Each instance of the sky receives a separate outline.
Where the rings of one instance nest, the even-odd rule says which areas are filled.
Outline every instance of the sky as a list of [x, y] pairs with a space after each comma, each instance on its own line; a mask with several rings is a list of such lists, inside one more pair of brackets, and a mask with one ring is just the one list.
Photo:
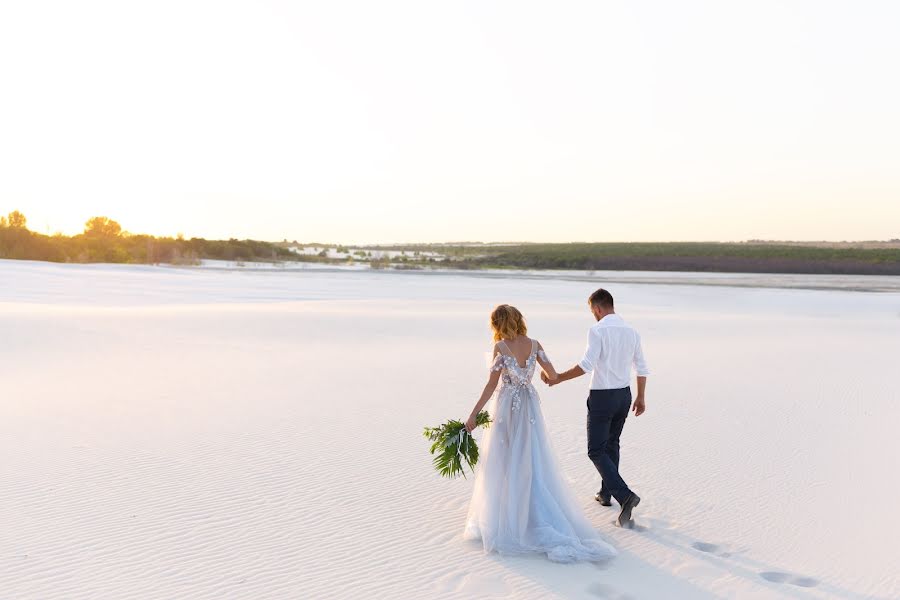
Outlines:
[[190, 0], [134, 2], [14, 0], [0, 3], [0, 214], [20, 209], [35, 232], [77, 234], [91, 215], [111, 216], [130, 233], [354, 243], [477, 241], [860, 240], [900, 238], [900, 2], [656, 0], [512, 2]]

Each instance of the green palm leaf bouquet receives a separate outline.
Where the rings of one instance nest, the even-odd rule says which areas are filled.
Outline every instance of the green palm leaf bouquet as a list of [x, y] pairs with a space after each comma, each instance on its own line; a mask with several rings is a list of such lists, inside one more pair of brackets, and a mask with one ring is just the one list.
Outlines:
[[[433, 462], [434, 467], [443, 477], [454, 478], [461, 475], [465, 478], [463, 466], [463, 460], [473, 472], [479, 456], [478, 446], [470, 433], [466, 430], [464, 422], [456, 420], [451, 420], [438, 427], [425, 427], [423, 436], [433, 442], [429, 452], [434, 455]], [[476, 425], [487, 428], [491, 422], [488, 411], [481, 411], [476, 418]]]

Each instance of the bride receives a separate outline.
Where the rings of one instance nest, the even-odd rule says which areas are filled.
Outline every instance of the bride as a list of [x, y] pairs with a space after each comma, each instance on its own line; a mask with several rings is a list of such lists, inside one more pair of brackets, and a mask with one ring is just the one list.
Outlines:
[[[489, 411], [493, 420], [484, 437], [464, 534], [465, 539], [482, 540], [485, 551], [506, 554], [542, 553], [555, 562], [599, 561], [616, 555], [615, 549], [602, 540], [585, 517], [564, 481], [552, 450], [542, 415], [537, 391], [531, 382], [538, 362], [552, 382], [558, 376], [539, 342], [528, 337], [525, 321], [519, 310], [509, 305], [498, 305], [492, 313], [490, 321], [496, 343], [488, 381], [466, 424], [466, 429], [471, 432], [475, 427], [476, 416], [493, 396]], [[493, 394], [499, 382], [499, 393]]]

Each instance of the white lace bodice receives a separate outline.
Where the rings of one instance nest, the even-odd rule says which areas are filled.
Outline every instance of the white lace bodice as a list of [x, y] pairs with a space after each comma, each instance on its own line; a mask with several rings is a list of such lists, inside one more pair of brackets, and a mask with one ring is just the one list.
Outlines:
[[535, 371], [536, 361], [539, 356], [545, 362], [548, 360], [543, 350], [539, 349], [536, 341], [532, 339], [532, 349], [526, 361], [524, 367], [519, 365], [517, 360], [505, 342], [500, 342], [500, 351], [495, 357], [490, 371], [503, 371], [501, 382], [505, 384], [522, 385], [526, 385], [531, 382]]
[[524, 366], [519, 365], [517, 360], [510, 350], [506, 343], [501, 341], [499, 345], [500, 351], [496, 356], [491, 367], [491, 371], [502, 371], [500, 393], [504, 387], [511, 386], [514, 390], [512, 410], [519, 409], [520, 398], [518, 392], [520, 388], [531, 386], [538, 356], [545, 362], [549, 362], [543, 350], [539, 349], [536, 341], [532, 339], [532, 348]]

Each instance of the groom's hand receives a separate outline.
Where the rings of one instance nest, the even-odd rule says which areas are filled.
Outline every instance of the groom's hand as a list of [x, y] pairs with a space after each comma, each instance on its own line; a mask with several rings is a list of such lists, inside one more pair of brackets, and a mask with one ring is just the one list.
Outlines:
[[635, 416], [641, 416], [645, 411], [645, 402], [643, 397], [638, 397], [635, 401], [632, 408], [634, 412]]
[[548, 375], [545, 371], [541, 371], [541, 375], [540, 376], [542, 381], [546, 384], [552, 387], [556, 382], [557, 384], [558, 380], [551, 380]]

